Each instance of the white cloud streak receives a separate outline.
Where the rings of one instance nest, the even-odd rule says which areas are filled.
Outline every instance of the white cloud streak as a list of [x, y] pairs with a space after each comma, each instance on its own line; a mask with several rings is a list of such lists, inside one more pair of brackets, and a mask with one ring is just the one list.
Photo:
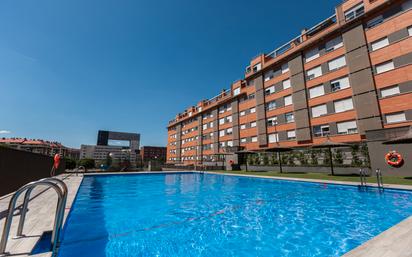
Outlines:
[[4, 130], [0, 130], [0, 134], [10, 134], [11, 132], [12, 131]]

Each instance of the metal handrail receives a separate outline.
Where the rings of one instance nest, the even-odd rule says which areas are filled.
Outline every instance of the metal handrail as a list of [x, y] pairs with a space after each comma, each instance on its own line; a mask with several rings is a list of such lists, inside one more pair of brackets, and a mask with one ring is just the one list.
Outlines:
[[[62, 186], [63, 190], [58, 186], [64, 184], [64, 182], [60, 180], [53, 178], [47, 178], [49, 179], [38, 180], [40, 181], [31, 182], [23, 186], [15, 192], [10, 200], [9, 204], [8, 211], [3, 229], [2, 237], [0, 243], [0, 255], [6, 254], [6, 249], [8, 238], [10, 231], [13, 215], [16, 205], [17, 200], [20, 195], [27, 190], [30, 190], [30, 192], [27, 199], [25, 196], [25, 213], [27, 210], [27, 203], [31, 192], [36, 186], [40, 185], [44, 185], [48, 186], [52, 188], [57, 192], [58, 198], [55, 217], [53, 228], [52, 239], [51, 237], [52, 252], [55, 254], [59, 239], [59, 233], [61, 229], [64, 213], [65, 206], [67, 195], [67, 189], [66, 185]], [[23, 229], [24, 220], [21, 226], [21, 233]], [[55, 183], [56, 181], [59, 185], [58, 185]], [[63, 193], [65, 190], [65, 194]]]
[[360, 186], [362, 187], [366, 187], [367, 186], [366, 181], [366, 174], [365, 170], [361, 168], [359, 171], [360, 179], [360, 184], [361, 182]]
[[[29, 202], [31, 193], [34, 187], [32, 187], [27, 190], [25, 195], [23, 204], [22, 209], [20, 213], [20, 217], [17, 232], [17, 237], [22, 237], [23, 235], [23, 229], [24, 225]], [[67, 206], [66, 205], [68, 190], [67, 186], [62, 180], [55, 178], [45, 178], [38, 181], [48, 181], [57, 183], [61, 188], [63, 195], [63, 206]], [[60, 209], [62, 213], [60, 214], [63, 218], [64, 214], [64, 209]], [[57, 239], [59, 239], [59, 235], [57, 235]], [[58, 234], [61, 231], [57, 231]], [[53, 234], [52, 237], [53, 239]]]
[[381, 169], [376, 169], [375, 173], [376, 171], [377, 183], [378, 187], [380, 190], [384, 190], [383, 181], [382, 174], [380, 170]]

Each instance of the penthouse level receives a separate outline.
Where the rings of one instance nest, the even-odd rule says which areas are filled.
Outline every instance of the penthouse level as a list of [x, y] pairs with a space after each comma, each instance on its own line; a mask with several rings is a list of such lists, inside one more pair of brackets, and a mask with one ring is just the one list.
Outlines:
[[290, 147], [307, 146], [324, 142], [327, 135], [337, 142], [360, 142], [366, 138], [366, 131], [402, 127], [412, 124], [412, 102], [407, 100], [412, 98], [412, 52], [412, 0], [347, 0], [335, 8], [335, 14], [311, 28], [302, 30], [301, 34], [273, 51], [253, 58], [246, 69], [244, 79], [234, 82], [231, 87], [210, 100], [204, 100], [177, 115], [168, 125], [168, 141], [167, 162], [172, 163], [180, 163], [189, 164], [213, 161], [215, 155], [229, 149], [244, 149], [253, 150], [277, 145]]

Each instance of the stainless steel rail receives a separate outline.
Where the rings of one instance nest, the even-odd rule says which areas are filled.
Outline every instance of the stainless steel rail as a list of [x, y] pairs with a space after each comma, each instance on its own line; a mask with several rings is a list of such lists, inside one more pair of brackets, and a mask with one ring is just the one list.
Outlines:
[[65, 206], [67, 198], [67, 187], [64, 182], [58, 179], [54, 178], [47, 178], [41, 180], [29, 183], [23, 186], [15, 192], [10, 200], [9, 204], [8, 211], [3, 229], [2, 237], [0, 243], [0, 256], [6, 254], [6, 248], [12, 222], [13, 216], [17, 201], [20, 195], [24, 192], [26, 192], [24, 199], [22, 213], [21, 211], [17, 235], [22, 236], [25, 218], [26, 216], [28, 204], [32, 190], [37, 186], [41, 185], [48, 186], [56, 191], [58, 198], [55, 217], [51, 241], [52, 250], [53, 254], [55, 253], [59, 242], [59, 237], [63, 221]]
[[380, 170], [381, 169], [376, 169], [377, 184], [379, 189], [382, 190], [384, 190], [383, 181], [382, 174]]
[[[28, 204], [30, 199], [30, 195], [34, 187], [30, 187], [26, 192], [24, 199], [23, 205], [20, 213], [20, 217], [17, 232], [17, 237], [21, 237], [24, 236], [23, 233], [23, 229], [28, 208]], [[38, 181], [49, 181], [58, 184], [61, 188], [63, 195], [63, 206], [66, 206], [67, 197], [68, 191], [68, 189], [66, 185], [62, 180], [55, 178], [45, 178]], [[60, 216], [64, 216], [64, 209], [60, 210], [63, 212]], [[58, 234], [61, 231], [57, 231]], [[56, 237], [59, 238], [59, 235]], [[53, 234], [52, 237], [53, 239]]]
[[367, 186], [366, 179], [366, 175], [367, 175], [365, 170], [361, 168], [359, 171], [360, 179], [360, 187], [365, 187]]

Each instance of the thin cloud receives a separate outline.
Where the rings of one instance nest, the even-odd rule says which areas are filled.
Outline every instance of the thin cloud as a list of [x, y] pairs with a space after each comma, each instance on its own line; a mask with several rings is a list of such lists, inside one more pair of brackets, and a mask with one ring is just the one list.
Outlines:
[[10, 134], [11, 132], [12, 131], [4, 130], [0, 130], [0, 134]]

